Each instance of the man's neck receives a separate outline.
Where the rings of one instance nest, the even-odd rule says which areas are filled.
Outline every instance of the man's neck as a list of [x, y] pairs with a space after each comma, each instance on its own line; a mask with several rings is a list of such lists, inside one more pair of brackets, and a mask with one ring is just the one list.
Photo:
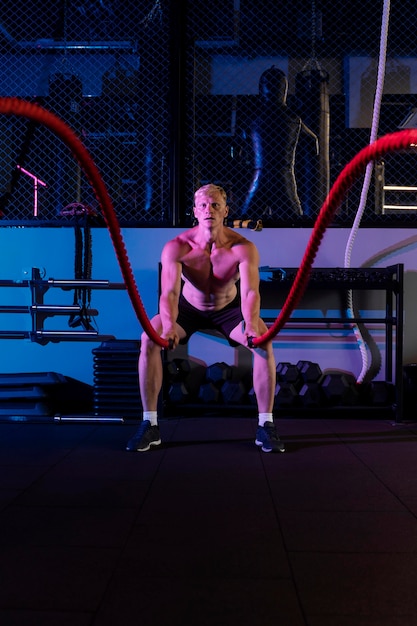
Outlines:
[[203, 247], [209, 247], [210, 250], [221, 242], [223, 232], [222, 228], [209, 229], [205, 228], [204, 229], [200, 229], [199, 233], [198, 238], [200, 242]]

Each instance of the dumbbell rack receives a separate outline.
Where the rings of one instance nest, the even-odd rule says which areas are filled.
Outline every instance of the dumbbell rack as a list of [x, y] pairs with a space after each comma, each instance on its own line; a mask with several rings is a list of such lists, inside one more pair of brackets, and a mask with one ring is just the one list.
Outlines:
[[[401, 263], [382, 268], [313, 268], [302, 303], [306, 296], [314, 298], [315, 294], [320, 291], [325, 294], [341, 296], [350, 290], [355, 291], [385, 291], [385, 302], [384, 313], [375, 317], [351, 317], [341, 314], [337, 316], [317, 318], [308, 315], [295, 317], [286, 323], [285, 329], [298, 328], [320, 329], [345, 328], [354, 324], [382, 324], [385, 328], [385, 374], [386, 382], [395, 383], [395, 402], [393, 409], [397, 421], [402, 421], [403, 417], [403, 326], [404, 304], [404, 267]], [[276, 320], [264, 315], [264, 310], [269, 307], [277, 309], [277, 299], [286, 297], [294, 281], [299, 268], [285, 268], [264, 267], [260, 269], [260, 288], [263, 311], [263, 318], [268, 325]]]
[[[300, 305], [304, 304], [307, 298], [314, 302], [319, 290], [331, 298], [338, 297], [338, 307], [337, 312], [342, 311], [337, 316], [315, 317], [308, 315], [301, 315], [298, 307], [297, 314], [285, 324], [283, 331], [290, 330], [295, 333], [299, 330], [309, 329], [313, 332], [318, 331], [340, 329], [351, 329], [353, 324], [382, 324], [385, 328], [385, 381], [395, 387], [395, 400], [392, 406], [387, 407], [388, 412], [395, 417], [396, 421], [403, 421], [403, 311], [404, 271], [403, 264], [398, 264], [383, 268], [328, 268], [312, 270], [307, 288]], [[298, 268], [284, 268], [260, 267], [260, 288], [262, 308], [262, 316], [267, 325], [272, 325], [294, 281]], [[380, 315], [372, 317], [349, 317], [340, 305], [340, 298], [345, 296], [349, 290], [358, 291], [385, 291], [384, 311]], [[179, 412], [186, 413], [195, 409], [217, 411], [254, 410], [248, 405], [209, 405], [189, 403], [176, 406], [167, 402], [167, 413], [175, 413]], [[347, 409], [357, 415], [363, 410], [363, 414], [369, 414], [369, 405], [363, 407], [357, 406]], [[305, 413], [314, 409], [296, 408], [288, 410], [289, 414]], [[320, 408], [321, 414], [326, 412], [324, 408]], [[168, 393], [167, 388], [164, 395], [166, 399]], [[336, 407], [329, 407], [331, 413]], [[382, 408], [376, 407], [379, 413]]]
[[[57, 288], [68, 291], [73, 290], [93, 289], [108, 290], [121, 290], [125, 289], [124, 283], [114, 283], [107, 280], [77, 279], [71, 279], [63, 280], [51, 278], [47, 279], [42, 279], [39, 268], [31, 268], [31, 279], [19, 280], [0, 280], [0, 287], [29, 289], [31, 296], [31, 305], [0, 305], [0, 314], [31, 314], [31, 330], [0, 330], [0, 339], [27, 339], [40, 344], [46, 344], [50, 342], [73, 341], [104, 341], [114, 339], [113, 335], [102, 335], [97, 331], [88, 329], [80, 330], [48, 330], [44, 328], [45, 319], [55, 316], [71, 316], [83, 313], [80, 304], [64, 305], [45, 304], [44, 295], [51, 289]], [[98, 314], [97, 310], [89, 309], [83, 312], [92, 317]]]

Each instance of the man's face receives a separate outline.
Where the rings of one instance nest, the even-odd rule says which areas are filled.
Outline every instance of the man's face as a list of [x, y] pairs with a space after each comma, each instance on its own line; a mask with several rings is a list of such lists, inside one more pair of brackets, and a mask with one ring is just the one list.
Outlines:
[[217, 191], [209, 192], [200, 191], [196, 193], [195, 199], [194, 214], [200, 224], [215, 225], [223, 222], [228, 213], [228, 207], [221, 193]]

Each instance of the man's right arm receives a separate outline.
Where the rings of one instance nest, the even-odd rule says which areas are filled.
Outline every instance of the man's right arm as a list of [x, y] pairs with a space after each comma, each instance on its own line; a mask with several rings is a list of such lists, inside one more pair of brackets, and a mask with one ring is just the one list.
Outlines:
[[162, 326], [162, 336], [167, 339], [172, 339], [175, 348], [179, 339], [176, 330], [176, 322], [178, 315], [178, 305], [181, 288], [181, 276], [182, 266], [179, 260], [179, 246], [177, 242], [171, 241], [166, 244], [162, 252], [161, 259], [162, 268], [161, 271], [161, 291], [159, 303], [159, 310]]

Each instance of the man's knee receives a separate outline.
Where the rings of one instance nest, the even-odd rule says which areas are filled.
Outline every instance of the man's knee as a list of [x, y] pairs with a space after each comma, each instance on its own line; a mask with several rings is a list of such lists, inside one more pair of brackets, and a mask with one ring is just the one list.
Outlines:
[[147, 353], [154, 351], [158, 351], [162, 348], [151, 339], [149, 337], [144, 330], [141, 335], [141, 352], [146, 353]]

